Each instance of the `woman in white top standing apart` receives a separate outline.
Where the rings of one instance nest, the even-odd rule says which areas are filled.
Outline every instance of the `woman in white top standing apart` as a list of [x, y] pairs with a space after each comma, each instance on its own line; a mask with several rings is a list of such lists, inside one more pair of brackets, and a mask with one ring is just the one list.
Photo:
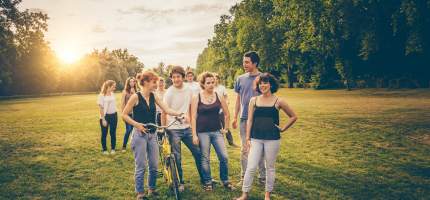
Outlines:
[[111, 154], [115, 154], [116, 138], [116, 131], [118, 118], [117, 117], [116, 103], [115, 99], [114, 92], [116, 88], [116, 83], [112, 80], [108, 80], [104, 82], [99, 95], [97, 103], [99, 105], [100, 117], [101, 137], [101, 142], [102, 146], [103, 154], [108, 154], [107, 150], [106, 141], [107, 133], [109, 128], [111, 140]]

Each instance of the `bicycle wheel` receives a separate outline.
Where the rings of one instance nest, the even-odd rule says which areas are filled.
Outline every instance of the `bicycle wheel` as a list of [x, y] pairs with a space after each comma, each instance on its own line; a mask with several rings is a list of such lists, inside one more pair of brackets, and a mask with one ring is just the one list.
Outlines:
[[169, 159], [169, 169], [171, 177], [172, 183], [172, 189], [176, 200], [180, 200], [179, 183], [180, 185], [179, 180], [177, 172], [177, 168], [174, 156], [170, 156]]

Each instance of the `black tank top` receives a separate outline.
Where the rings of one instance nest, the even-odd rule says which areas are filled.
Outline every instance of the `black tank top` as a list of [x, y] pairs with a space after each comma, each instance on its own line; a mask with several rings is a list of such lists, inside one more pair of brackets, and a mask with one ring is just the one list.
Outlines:
[[280, 132], [278, 128], [274, 125], [279, 125], [279, 112], [275, 105], [278, 100], [277, 98], [273, 106], [267, 107], [269, 106], [257, 106], [256, 104], [258, 96], [255, 101], [254, 110], [253, 121], [251, 131], [251, 138], [255, 139], [270, 140], [276, 140], [280, 139]]
[[156, 111], [155, 98], [153, 93], [151, 91], [149, 101], [149, 108], [146, 101], [143, 97], [140, 91], [136, 93], [137, 95], [139, 100], [138, 104], [133, 107], [133, 118], [136, 122], [143, 123], [155, 123], [156, 121]]
[[221, 128], [221, 124], [219, 112], [221, 108], [221, 103], [215, 91], [216, 99], [215, 103], [209, 104], [205, 104], [201, 102], [201, 98], [199, 93], [199, 99], [197, 111], [197, 115], [196, 124], [197, 132], [208, 132], [219, 131]]

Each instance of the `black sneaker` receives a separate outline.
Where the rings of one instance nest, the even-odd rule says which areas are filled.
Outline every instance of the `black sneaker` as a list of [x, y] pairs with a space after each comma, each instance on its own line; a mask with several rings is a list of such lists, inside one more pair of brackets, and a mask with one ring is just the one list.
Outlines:
[[231, 191], [235, 189], [235, 187], [229, 182], [225, 182], [227, 183], [223, 183], [224, 188], [226, 188], [226, 189]]
[[258, 178], [258, 183], [262, 185], [265, 185], [265, 180], [266, 182], [265, 178]]

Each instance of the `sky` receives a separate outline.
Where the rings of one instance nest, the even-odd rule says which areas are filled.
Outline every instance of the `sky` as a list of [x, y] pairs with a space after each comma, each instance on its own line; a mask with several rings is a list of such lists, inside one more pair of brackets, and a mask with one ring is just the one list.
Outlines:
[[49, 15], [48, 26], [48, 31], [45, 36], [50, 43], [51, 48], [61, 57], [73, 57], [72, 60], [90, 52], [94, 49], [101, 49], [106, 47], [110, 49], [127, 48], [131, 54], [135, 55], [148, 67], [156, 67], [159, 62], [178, 65], [195, 67], [197, 58], [207, 44], [208, 39], [212, 38], [214, 25], [219, 22], [220, 15], [228, 13], [229, 8], [241, 0], [119, 0], [24, 0], [20, 5], [20, 9], [27, 9], [44, 12]]

